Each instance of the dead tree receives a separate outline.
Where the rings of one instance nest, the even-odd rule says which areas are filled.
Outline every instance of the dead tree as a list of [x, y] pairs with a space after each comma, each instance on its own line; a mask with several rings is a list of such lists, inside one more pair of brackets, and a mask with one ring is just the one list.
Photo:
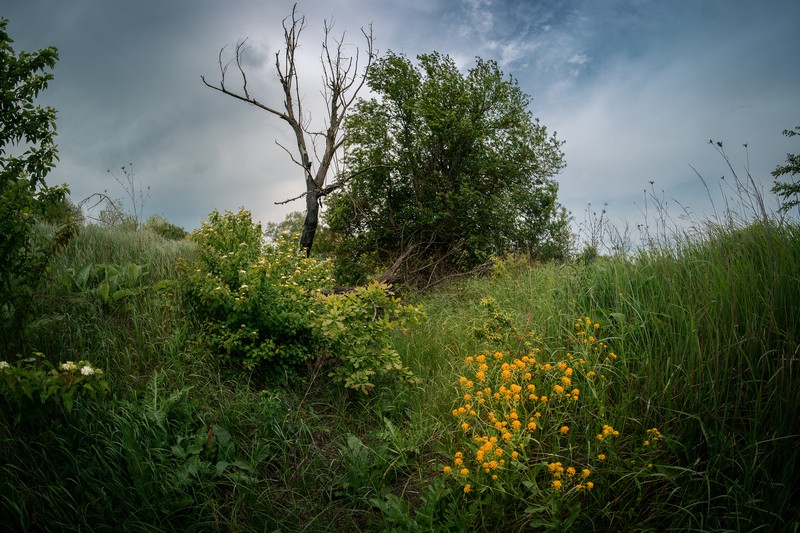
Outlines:
[[[290, 126], [294, 134], [297, 146], [297, 158], [285, 147], [281, 146], [290, 156], [293, 162], [302, 168], [306, 187], [305, 192], [299, 196], [276, 204], [284, 203], [306, 197], [306, 213], [300, 244], [308, 254], [311, 250], [318, 225], [321, 199], [342, 186], [346, 179], [339, 176], [335, 182], [326, 186], [326, 179], [330, 168], [335, 162], [344, 142], [342, 127], [346, 114], [365, 82], [374, 58], [372, 29], [361, 31], [366, 43], [366, 58], [362, 59], [358, 48], [353, 57], [344, 54], [344, 33], [340, 39], [331, 38], [332, 23], [324, 22], [324, 36], [321, 55], [323, 88], [321, 92], [325, 100], [327, 109], [324, 128], [316, 131], [310, 128], [310, 121], [304, 121], [302, 101], [300, 93], [296, 57], [300, 35], [305, 27], [305, 16], [298, 17], [296, 3], [290, 16], [282, 20], [286, 49], [275, 54], [277, 76], [283, 90], [283, 109], [264, 104], [251, 95], [248, 89], [247, 78], [243, 65], [243, 58], [246, 48], [246, 39], [237, 43], [234, 58], [223, 64], [224, 48], [219, 51], [220, 80], [218, 85], [211, 84], [201, 75], [202, 82], [210, 88], [256, 107], [278, 117]], [[241, 90], [237, 92], [226, 87], [226, 76], [229, 65], [235, 61], [241, 80]], [[363, 72], [359, 72], [359, 60], [365, 61]]]

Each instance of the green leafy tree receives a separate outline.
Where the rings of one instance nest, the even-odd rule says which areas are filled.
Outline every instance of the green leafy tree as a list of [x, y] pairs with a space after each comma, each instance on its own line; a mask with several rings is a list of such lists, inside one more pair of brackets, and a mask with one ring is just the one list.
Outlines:
[[405, 56], [389, 53], [371, 68], [367, 83], [377, 97], [359, 101], [346, 125], [350, 177], [343, 188], [331, 197], [326, 221], [340, 241], [338, 252], [341, 272], [373, 274], [365, 269], [391, 266], [382, 279], [392, 277], [405, 282], [426, 283], [478, 267], [494, 254], [523, 253], [538, 258], [562, 257], [568, 250], [567, 212], [557, 202], [558, 184], [551, 178], [564, 167], [561, 143], [530, 113], [530, 99], [511, 76], [506, 78], [495, 62], [479, 59], [466, 74], [462, 74], [450, 57], [436, 53], [420, 55], [416, 65]]
[[57, 149], [54, 141], [56, 133], [56, 111], [51, 107], [42, 107], [34, 103], [40, 92], [45, 89], [53, 76], [48, 70], [53, 68], [58, 58], [57, 49], [49, 47], [33, 53], [23, 52], [16, 53], [11, 46], [13, 42], [6, 30], [8, 19], [0, 19], [0, 223], [2, 227], [0, 231], [0, 347], [8, 347], [9, 337], [17, 337], [22, 328], [25, 311], [47, 257], [40, 243], [35, 242], [33, 228], [36, 217], [40, 215], [42, 201], [51, 202], [67, 194], [66, 186], [48, 188], [44, 179], [57, 160]]
[[150, 215], [144, 223], [144, 228], [153, 232], [166, 239], [175, 240], [181, 240], [189, 236], [188, 232], [183, 228], [170, 222], [163, 215], [153, 214], [155, 215]]
[[[772, 191], [783, 199], [781, 210], [786, 211], [796, 206], [800, 206], [800, 182], [793, 178], [800, 172], [800, 154], [787, 154], [786, 164], [777, 166], [771, 175], [776, 178]], [[791, 130], [784, 130], [783, 134], [788, 137], [792, 137], [800, 134], [800, 125]], [[776, 179], [786, 175], [791, 176], [793, 181], [779, 181]]]
[[59, 225], [64, 224], [76, 224], [81, 225], [86, 221], [81, 207], [71, 201], [63, 187], [52, 187], [43, 192], [38, 195], [39, 203], [39, 207], [38, 218], [42, 221], [51, 224]]

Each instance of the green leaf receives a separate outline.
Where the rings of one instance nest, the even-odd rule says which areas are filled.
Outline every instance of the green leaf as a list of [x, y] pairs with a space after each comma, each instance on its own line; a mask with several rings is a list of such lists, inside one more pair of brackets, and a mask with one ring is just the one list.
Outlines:
[[221, 476], [224, 472], [225, 470], [230, 464], [229, 462], [222, 460], [222, 461], [217, 462], [215, 471], [217, 476]]
[[106, 303], [110, 303], [110, 288], [109, 284], [107, 280], [103, 280], [98, 286], [96, 290], [96, 293], [102, 302]]

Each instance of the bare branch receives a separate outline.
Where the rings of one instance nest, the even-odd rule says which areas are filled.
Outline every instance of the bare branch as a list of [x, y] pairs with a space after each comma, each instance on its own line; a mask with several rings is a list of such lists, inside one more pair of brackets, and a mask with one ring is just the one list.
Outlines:
[[[392, 168], [388, 165], [375, 165], [362, 169], [357, 172], [340, 179], [326, 187], [318, 188], [314, 190], [318, 198], [322, 198], [334, 192], [347, 184], [350, 180], [359, 175], [378, 168]], [[275, 205], [283, 205], [304, 197], [311, 191], [306, 191], [306, 192], [296, 197], [284, 201], [274, 202]], [[281, 146], [285, 151], [286, 147]]]
[[299, 166], [305, 168], [303, 164], [295, 159], [294, 155], [289, 151], [289, 149], [284, 146], [279, 142], [276, 139], [275, 144], [285, 151], [289, 156], [292, 162]]
[[304, 197], [308, 194], [308, 191], [303, 193], [296, 197], [292, 198], [282, 201], [278, 201], [274, 202], [274, 205], [284, 205], [300, 199]]
[[[350, 177], [325, 187], [325, 182], [332, 164], [338, 165], [338, 154], [344, 145], [342, 128], [346, 113], [355, 100], [358, 92], [365, 85], [367, 75], [374, 59], [372, 27], [368, 31], [361, 30], [366, 42], [366, 63], [363, 72], [359, 72], [359, 63], [362, 57], [358, 48], [352, 56], [348, 57], [345, 52], [345, 33], [339, 40], [331, 37], [332, 23], [323, 22], [324, 37], [320, 59], [323, 67], [323, 94], [327, 107], [327, 115], [323, 120], [324, 128], [320, 131], [312, 131], [310, 117], [305, 117], [296, 60], [300, 37], [306, 26], [306, 18], [298, 14], [296, 3], [289, 16], [282, 20], [285, 48], [275, 54], [275, 69], [283, 94], [283, 110], [260, 102], [250, 94], [244, 63], [247, 39], [238, 42], [232, 59], [227, 63], [223, 62], [225, 47], [220, 50], [218, 61], [220, 72], [220, 81], [216, 85], [208, 82], [202, 75], [201, 80], [208, 87], [272, 114], [289, 124], [295, 137], [297, 159], [286, 147], [276, 143], [289, 154], [292, 161], [303, 168], [306, 185], [306, 192], [291, 200], [275, 203], [280, 204], [306, 197], [307, 211], [301, 244], [309, 250], [317, 227], [319, 204], [318, 199], [340, 188]], [[241, 80], [241, 91], [231, 91], [226, 85], [229, 65], [234, 60]], [[316, 172], [311, 172], [315, 161], [317, 165]], [[311, 157], [308, 150], [309, 143], [312, 149]]]
[[243, 81], [242, 82], [242, 86], [244, 94], [247, 99], [251, 99], [247, 88], [247, 79], [246, 74], [242, 65], [242, 60], [245, 49], [246, 51], [245, 44], [248, 39], [245, 39], [237, 43], [235, 57], [236, 55], [236, 63]]

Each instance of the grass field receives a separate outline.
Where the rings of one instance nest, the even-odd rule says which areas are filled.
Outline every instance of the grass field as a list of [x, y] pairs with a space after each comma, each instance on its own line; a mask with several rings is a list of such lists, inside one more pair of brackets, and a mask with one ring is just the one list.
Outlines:
[[[713, 226], [694, 239], [644, 250], [627, 257], [600, 257], [591, 262], [533, 264], [507, 258], [486, 275], [453, 281], [423, 295], [403, 294], [408, 302], [421, 303], [428, 317], [406, 334], [398, 333], [393, 344], [420, 381], [415, 385], [386, 385], [365, 396], [328, 380], [326, 368], [310, 365], [304, 380], [268, 385], [259, 371], [223, 363], [198, 340], [198, 324], [177, 286], [177, 257], [192, 258], [191, 241], [167, 241], [149, 234], [86, 227], [53, 263], [36, 296], [35, 319], [27, 336], [29, 348], [54, 362], [85, 360], [102, 369], [111, 392], [103, 398], [80, 397], [72, 410], [21, 401], [6, 391], [0, 395], [0, 520], [3, 530], [266, 531], [800, 531], [800, 393], [800, 227], [765, 221], [736, 226]], [[100, 290], [101, 279], [112, 280], [117, 293]], [[495, 465], [479, 451], [497, 453]]]

